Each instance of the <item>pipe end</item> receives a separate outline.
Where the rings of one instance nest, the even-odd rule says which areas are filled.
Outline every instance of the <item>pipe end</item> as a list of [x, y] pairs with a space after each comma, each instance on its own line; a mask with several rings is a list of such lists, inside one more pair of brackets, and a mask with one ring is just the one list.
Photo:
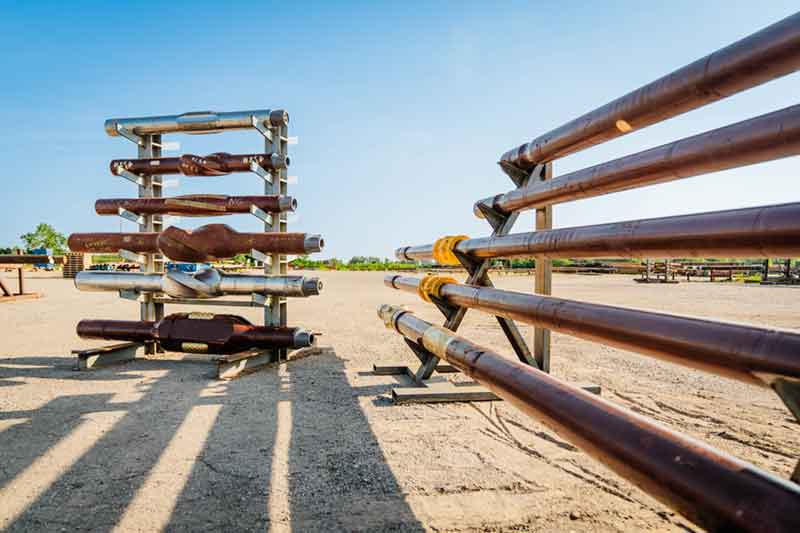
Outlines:
[[313, 333], [306, 330], [301, 330], [299, 329], [294, 332], [293, 337], [294, 348], [302, 348], [309, 347], [313, 345], [315, 341], [315, 336]]
[[323, 287], [322, 281], [317, 278], [304, 278], [303, 285], [303, 294], [307, 296], [314, 295], [318, 295], [321, 291]]
[[304, 241], [304, 249], [306, 253], [312, 253], [319, 252], [323, 249], [324, 245], [324, 239], [318, 234], [306, 234]]
[[402, 248], [397, 248], [395, 251], [395, 255], [396, 259], [403, 261], [407, 261], [410, 260], [406, 254], [408, 247], [400, 247]]
[[280, 109], [270, 111], [269, 121], [272, 126], [283, 126], [288, 125], [289, 121], [289, 116], [288, 111]]
[[298, 205], [297, 201], [294, 197], [290, 196], [281, 196], [278, 200], [278, 207], [281, 212], [296, 211]]
[[116, 127], [117, 121], [116, 119], [109, 119], [104, 122], [104, 128], [107, 134], [108, 135], [113, 137], [115, 136], [119, 136], [119, 134]]

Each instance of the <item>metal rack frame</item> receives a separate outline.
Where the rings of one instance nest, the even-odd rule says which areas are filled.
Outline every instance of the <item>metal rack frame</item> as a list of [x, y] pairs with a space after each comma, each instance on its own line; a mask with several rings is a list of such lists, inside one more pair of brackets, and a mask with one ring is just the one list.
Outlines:
[[[403, 365], [373, 365], [373, 373], [377, 375], [406, 375], [414, 381], [415, 387], [401, 387], [393, 389], [392, 396], [395, 403], [467, 401], [492, 401], [501, 399], [482, 386], [472, 383], [456, 385], [440, 376], [433, 377], [434, 371], [441, 374], [459, 372], [449, 365], [440, 364], [440, 359], [420, 345], [408, 339], [403, 339], [422, 364], [415, 370]], [[549, 373], [550, 363], [550, 329], [535, 327], [533, 349], [530, 349], [514, 321], [505, 317], [495, 316], [497, 321], [520, 361]], [[455, 255], [468, 274], [465, 284], [494, 287], [488, 274], [492, 259], [477, 260], [454, 250]], [[552, 162], [538, 165], [528, 173], [507, 164], [500, 164], [503, 170], [518, 188], [526, 187], [532, 180], [546, 180], [552, 178]], [[480, 204], [479, 207], [493, 230], [491, 236], [503, 236], [510, 233], [519, 216], [519, 211], [505, 215]], [[431, 294], [431, 300], [446, 318], [443, 327], [456, 332], [469, 308], [454, 306]], [[551, 295], [552, 277], [552, 261], [544, 257], [536, 257], [535, 289], [536, 294]], [[536, 211], [535, 226], [536, 230], [552, 229], [552, 205]], [[599, 386], [585, 383], [582, 388], [600, 394]]]
[[[244, 307], [260, 307], [264, 309], [263, 321], [265, 326], [287, 326], [287, 298], [252, 294], [250, 300], [216, 299], [169, 298], [159, 294], [146, 292], [120, 291], [120, 297], [140, 302], [140, 321], [157, 321], [164, 317], [164, 305], [169, 304]], [[117, 344], [97, 349], [72, 351], [78, 356], [78, 369], [86, 369], [120, 363], [134, 359], [141, 350], [148, 356], [162, 351], [155, 342]], [[288, 348], [275, 348], [216, 358], [218, 377], [230, 378], [256, 369], [266, 364], [282, 361], [288, 359]], [[117, 122], [109, 121], [106, 125], [107, 133], [124, 138], [136, 144], [138, 158], [157, 158], [162, 156], [162, 133], [139, 134]], [[264, 137], [265, 153], [278, 153], [286, 159], [288, 155], [288, 124], [266, 125], [250, 113], [248, 125], [240, 125], [232, 129], [255, 129]], [[288, 174], [285, 168], [267, 170], [252, 161], [249, 170], [264, 180], [264, 195], [288, 195]], [[139, 198], [163, 197], [164, 183], [161, 175], [142, 176], [123, 169], [118, 169], [119, 176], [137, 185]], [[128, 260], [140, 264], [142, 273], [164, 273], [164, 257], [156, 253], [135, 253], [128, 250], [119, 250], [119, 255]], [[263, 264], [265, 275], [287, 275], [288, 256], [276, 253], [265, 254], [258, 250], [251, 250], [250, 255]], [[138, 215], [121, 208], [117, 215], [138, 225], [138, 232], [160, 232], [163, 228], [163, 215]], [[267, 213], [253, 204], [249, 212], [263, 222], [265, 232], [288, 232], [287, 213]], [[189, 113], [178, 116], [190, 119], [215, 115], [210, 113]], [[194, 130], [189, 133], [213, 133], [215, 129], [204, 132]], [[179, 133], [181, 130], [168, 130], [163, 133]]]

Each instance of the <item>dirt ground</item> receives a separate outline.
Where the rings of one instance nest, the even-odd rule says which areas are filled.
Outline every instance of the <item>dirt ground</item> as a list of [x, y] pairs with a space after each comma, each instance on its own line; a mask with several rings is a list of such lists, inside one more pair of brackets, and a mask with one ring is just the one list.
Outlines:
[[[174, 355], [88, 372], [74, 372], [70, 349], [105, 344], [78, 340], [74, 325], [82, 318], [135, 319], [138, 305], [106, 293], [79, 293], [70, 281], [43, 274], [29, 280], [29, 289], [46, 293], [44, 299], [0, 304], [0, 527], [13, 531], [155, 531], [242, 530], [307, 531], [685, 531], [693, 526], [542, 426], [503, 402], [394, 406], [389, 394], [400, 378], [370, 375], [372, 363], [415, 362], [397, 334], [384, 328], [375, 313], [379, 303], [407, 304], [422, 317], [440, 323], [437, 311], [414, 296], [385, 288], [380, 273], [323, 273], [323, 295], [290, 301], [290, 323], [323, 332], [322, 343], [334, 349], [228, 382], [217, 381], [206, 357]], [[552, 373], [570, 381], [599, 383], [605, 398], [699, 438], [723, 450], [787, 478], [800, 454], [797, 424], [772, 392], [554, 333]], [[798, 329], [797, 292], [793, 289], [704, 282], [642, 286], [623, 276], [555, 275], [553, 293], [564, 297]], [[460, 330], [466, 337], [511, 355], [499, 327], [490, 316], [472, 311]], [[496, 277], [500, 288], [531, 291], [532, 277]], [[247, 310], [243, 315], [257, 321], [257, 310]], [[522, 325], [524, 335], [532, 338], [532, 328]], [[16, 287], [12, 273], [0, 273]]]

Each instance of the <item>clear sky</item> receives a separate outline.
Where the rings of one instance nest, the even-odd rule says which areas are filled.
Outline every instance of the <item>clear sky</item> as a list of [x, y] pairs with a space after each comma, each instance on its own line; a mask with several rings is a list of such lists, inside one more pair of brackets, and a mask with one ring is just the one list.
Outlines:
[[[192, 2], [0, 2], [0, 89], [2, 205], [0, 209], [0, 246], [19, 243], [19, 235], [46, 221], [62, 232], [133, 230], [133, 225], [116, 217], [100, 217], [92, 211], [97, 197], [123, 197], [136, 194], [133, 185], [108, 173], [108, 160], [135, 155], [134, 144], [104, 134], [105, 118], [208, 110], [287, 109], [291, 116], [290, 133], [301, 141], [290, 149], [299, 212], [290, 229], [324, 234], [327, 246], [321, 257], [363, 255], [390, 256], [396, 246], [427, 243], [444, 234], [486, 235], [488, 224], [472, 216], [473, 201], [511, 188], [495, 163], [502, 152], [689, 62], [794, 13], [797, 0], [626, 2]], [[789, 159], [555, 207], [554, 223], [558, 227], [793, 201], [800, 159]], [[798, 103], [800, 77], [795, 74], [659, 125], [556, 162], [555, 175]], [[254, 131], [205, 136], [170, 135], [189, 153], [260, 151], [264, 145]], [[210, 193], [257, 194], [263, 189], [259, 178], [249, 173], [216, 178], [180, 178], [180, 188], [165, 190], [170, 194]], [[254, 216], [239, 215], [213, 220], [254, 232], [260, 226]], [[176, 224], [192, 228], [209, 220], [183, 218]], [[526, 231], [532, 224], [530, 215], [520, 218], [515, 231]]]

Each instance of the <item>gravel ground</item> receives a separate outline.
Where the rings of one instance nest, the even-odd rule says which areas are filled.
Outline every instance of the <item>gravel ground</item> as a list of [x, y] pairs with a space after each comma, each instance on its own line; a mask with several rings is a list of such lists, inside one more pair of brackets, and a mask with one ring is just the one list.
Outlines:
[[[396, 377], [370, 375], [372, 363], [414, 362], [398, 335], [384, 328], [374, 313], [379, 303], [407, 304], [422, 317], [440, 323], [436, 311], [413, 296], [383, 287], [381, 273], [320, 273], [326, 287], [321, 297], [290, 302], [290, 323], [323, 332], [321, 344], [332, 349], [229, 382], [216, 381], [208, 358], [175, 354], [91, 372], [74, 372], [70, 349], [104, 344], [78, 340], [73, 329], [80, 318], [136, 318], [136, 304], [106, 293], [78, 293], [69, 281], [42, 273], [30, 278], [29, 289], [46, 293], [44, 299], [0, 304], [0, 527], [8, 530], [125, 531], [273, 530], [278, 531], [686, 531], [691, 525], [539, 424], [502, 402], [393, 406], [390, 390], [402, 382]], [[685, 432], [787, 478], [800, 453], [796, 422], [771, 392], [554, 333], [552, 373], [570, 381], [599, 383], [606, 398]], [[563, 297], [799, 329], [795, 289], [698, 282], [644, 287], [623, 276], [554, 275], [554, 293]], [[471, 311], [460, 330], [466, 337], [511, 355], [497, 323], [490, 317]], [[528, 276], [497, 277], [500, 288], [530, 291], [533, 283]], [[532, 328], [521, 325], [524, 335], [532, 338]], [[242, 313], [257, 321], [256, 310]], [[12, 273], [0, 273], [14, 285]]]

